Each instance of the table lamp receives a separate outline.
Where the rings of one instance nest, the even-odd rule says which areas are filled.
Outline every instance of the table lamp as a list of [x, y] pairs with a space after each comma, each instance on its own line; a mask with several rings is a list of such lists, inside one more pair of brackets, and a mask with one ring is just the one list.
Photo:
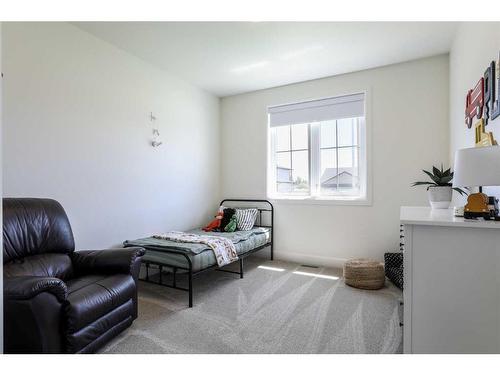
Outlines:
[[462, 149], [456, 151], [455, 155], [453, 187], [479, 187], [479, 193], [473, 193], [468, 196], [467, 204], [464, 208], [464, 218], [471, 218], [482, 217], [486, 219], [498, 218], [498, 210], [495, 197], [489, 197], [481, 191], [483, 186], [500, 186], [500, 146], [490, 146], [488, 147], [481, 147]]

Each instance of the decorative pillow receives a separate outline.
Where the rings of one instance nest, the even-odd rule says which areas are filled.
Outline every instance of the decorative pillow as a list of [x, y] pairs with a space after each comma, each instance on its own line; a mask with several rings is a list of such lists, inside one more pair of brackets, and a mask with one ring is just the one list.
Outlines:
[[231, 219], [235, 213], [235, 209], [231, 208], [224, 208], [223, 211], [223, 216], [221, 222], [221, 226], [220, 224], [221, 231], [225, 231], [225, 228], [229, 223]]
[[236, 209], [237, 227], [238, 230], [248, 230], [252, 229], [255, 223], [258, 212], [258, 210], [254, 208], [250, 209]]

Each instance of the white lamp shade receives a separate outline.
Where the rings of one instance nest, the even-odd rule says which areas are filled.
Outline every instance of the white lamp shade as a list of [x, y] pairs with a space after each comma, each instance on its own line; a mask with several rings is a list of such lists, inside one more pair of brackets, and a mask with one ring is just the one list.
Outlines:
[[491, 146], [489, 147], [484, 147], [461, 149], [456, 151], [455, 156], [454, 170], [453, 187], [459, 187], [495, 186], [500, 186], [500, 146]]

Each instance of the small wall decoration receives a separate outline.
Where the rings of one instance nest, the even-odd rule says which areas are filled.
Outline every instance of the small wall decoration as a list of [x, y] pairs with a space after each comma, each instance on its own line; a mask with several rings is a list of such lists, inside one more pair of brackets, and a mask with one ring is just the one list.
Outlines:
[[163, 142], [160, 139], [160, 134], [159, 130], [157, 126], [155, 126], [155, 121], [157, 120], [156, 115], [155, 117], [151, 111], [150, 113], [150, 121], [153, 127], [152, 134], [153, 134], [151, 142], [152, 147], [157, 147], [161, 146]]
[[495, 61], [492, 61], [484, 73], [484, 99], [483, 118], [486, 126], [488, 124], [490, 117], [490, 111], [493, 100], [492, 98], [495, 87]]
[[482, 77], [478, 82], [474, 88], [468, 91], [466, 98], [465, 122], [469, 130], [472, 126], [472, 120], [475, 116], [479, 119], [481, 119], [483, 111], [484, 99], [484, 78]]
[[497, 145], [497, 143], [493, 136], [493, 132], [486, 132], [485, 129], [485, 119], [481, 119], [476, 123], [475, 128], [475, 147], [486, 147], [490, 146]]
[[490, 117], [492, 121], [500, 115], [500, 51], [499, 53], [499, 57], [496, 63], [497, 64], [493, 64], [492, 80], [493, 88], [491, 95], [491, 112]]
[[158, 129], [153, 129], [153, 138], [151, 143], [153, 147], [157, 147], [161, 145], [162, 145], [163, 142], [160, 139], [160, 134]]

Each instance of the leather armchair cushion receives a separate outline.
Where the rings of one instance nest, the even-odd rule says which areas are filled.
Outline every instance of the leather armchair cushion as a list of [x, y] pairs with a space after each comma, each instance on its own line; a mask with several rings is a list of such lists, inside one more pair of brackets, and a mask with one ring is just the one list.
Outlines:
[[133, 279], [130, 275], [117, 274], [112, 276], [104, 275], [89, 275], [76, 278], [68, 281], [67, 284], [69, 293], [64, 307], [66, 318], [66, 328], [68, 333], [73, 333], [79, 330], [132, 299], [135, 293], [135, 283]]
[[50, 199], [22, 198], [3, 198], [3, 259], [4, 263], [27, 256], [44, 253], [69, 253], [74, 251], [74, 240], [70, 224], [66, 214], [63, 208], [57, 201]]
[[68, 292], [66, 284], [60, 279], [49, 277], [25, 276], [19, 277], [8, 277], [4, 278], [4, 296], [5, 300], [28, 300], [34, 298], [40, 293], [47, 292], [53, 295], [61, 302], [66, 300]]
[[94, 273], [111, 274], [118, 273], [131, 274], [134, 263], [137, 258], [145, 254], [145, 249], [138, 247], [131, 247], [129, 248], [123, 248], [102, 250], [84, 251], [79, 251], [75, 252], [71, 255], [75, 271], [79, 274], [87, 274]]
[[29, 276], [53, 277], [66, 280], [73, 275], [73, 268], [71, 258], [66, 254], [50, 253], [29, 256], [4, 264], [4, 277]]
[[94, 352], [96, 348], [101, 346], [100, 341], [107, 342], [111, 336], [113, 337], [124, 329], [132, 324], [132, 320], [133, 302], [130, 300], [76, 332], [66, 334], [66, 350], [70, 353], [81, 353]]

